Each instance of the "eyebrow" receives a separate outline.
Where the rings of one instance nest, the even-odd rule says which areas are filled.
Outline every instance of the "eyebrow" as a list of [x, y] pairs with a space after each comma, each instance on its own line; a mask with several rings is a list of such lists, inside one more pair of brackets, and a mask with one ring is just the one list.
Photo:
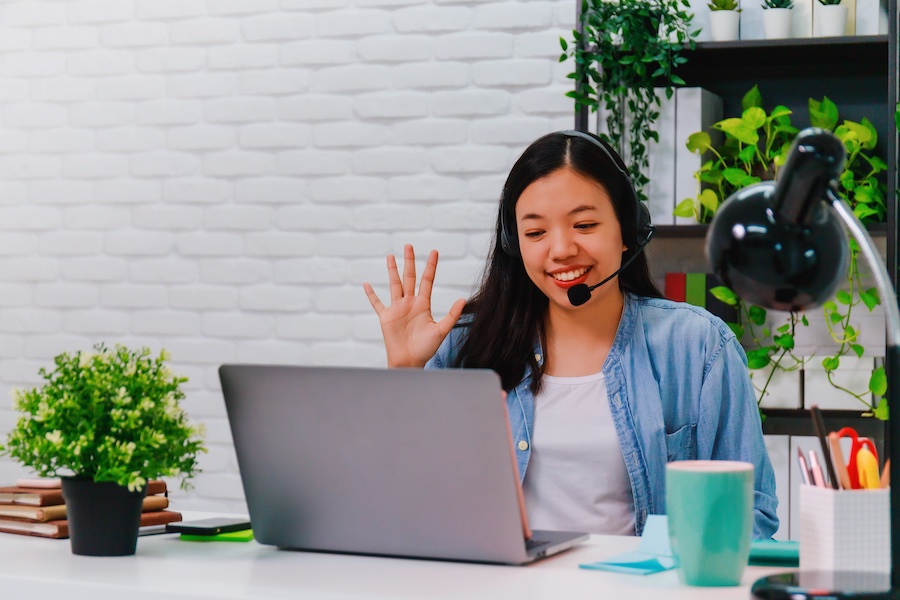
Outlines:
[[[575, 208], [568, 213], [568, 216], [573, 216], [583, 212], [598, 210], [594, 205], [586, 205], [581, 205]], [[535, 220], [543, 218], [542, 215], [535, 213], [528, 213], [522, 216], [522, 220]]]

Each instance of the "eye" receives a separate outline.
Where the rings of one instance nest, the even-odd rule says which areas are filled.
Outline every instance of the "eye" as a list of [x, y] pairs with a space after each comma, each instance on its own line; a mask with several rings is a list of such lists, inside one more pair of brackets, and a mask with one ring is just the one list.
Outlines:
[[542, 230], [529, 230], [523, 233], [525, 238], [530, 238], [532, 239], [540, 237], [545, 232]]
[[590, 230], [596, 228], [599, 224], [595, 222], [584, 222], [582, 223], [577, 223], [575, 226], [576, 229], [583, 230]]

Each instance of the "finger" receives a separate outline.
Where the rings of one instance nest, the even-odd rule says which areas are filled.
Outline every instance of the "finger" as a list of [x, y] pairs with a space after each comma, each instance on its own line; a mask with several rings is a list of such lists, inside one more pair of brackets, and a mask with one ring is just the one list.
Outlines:
[[403, 288], [404, 295], [409, 296], [415, 296], [416, 273], [415, 257], [413, 248], [411, 244], [407, 244], [404, 248], [404, 265]]
[[438, 324], [438, 327], [442, 337], [446, 336], [462, 315], [462, 312], [466, 303], [466, 299], [460, 298], [453, 304], [448, 312], [441, 320]]
[[389, 277], [390, 291], [390, 295], [392, 302], [401, 299], [403, 296], [403, 289], [394, 255], [390, 254], [387, 257], [387, 265]]
[[385, 308], [383, 304], [380, 300], [372, 287], [369, 283], [364, 283], [363, 286], [368, 299], [371, 305], [375, 311], [378, 316]]
[[432, 250], [429, 256], [425, 267], [422, 274], [422, 280], [419, 289], [419, 295], [420, 295], [430, 298], [432, 291], [438, 259], [438, 253], [436, 250]]

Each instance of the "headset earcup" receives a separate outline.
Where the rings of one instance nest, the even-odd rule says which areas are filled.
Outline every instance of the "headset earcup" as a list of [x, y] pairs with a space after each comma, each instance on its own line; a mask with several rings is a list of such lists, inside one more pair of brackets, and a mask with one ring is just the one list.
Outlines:
[[500, 226], [501, 224], [500, 239], [501, 249], [508, 255], [514, 258], [519, 256], [518, 240], [517, 239], [515, 229], [509, 222], [509, 216], [505, 201], [501, 198], [500, 215]]
[[637, 205], [636, 228], [636, 238], [638, 247], [642, 247], [648, 243], [655, 233], [655, 228], [652, 224], [649, 210], [646, 203], [637, 198], [635, 193], [635, 201]]

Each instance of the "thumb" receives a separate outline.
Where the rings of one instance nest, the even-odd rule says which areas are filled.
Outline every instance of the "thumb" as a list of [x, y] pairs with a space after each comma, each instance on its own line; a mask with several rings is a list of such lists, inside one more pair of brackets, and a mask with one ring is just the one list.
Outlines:
[[466, 299], [460, 298], [453, 304], [446, 315], [441, 320], [438, 324], [439, 330], [442, 336], [446, 336], [459, 319], [466, 303]]

